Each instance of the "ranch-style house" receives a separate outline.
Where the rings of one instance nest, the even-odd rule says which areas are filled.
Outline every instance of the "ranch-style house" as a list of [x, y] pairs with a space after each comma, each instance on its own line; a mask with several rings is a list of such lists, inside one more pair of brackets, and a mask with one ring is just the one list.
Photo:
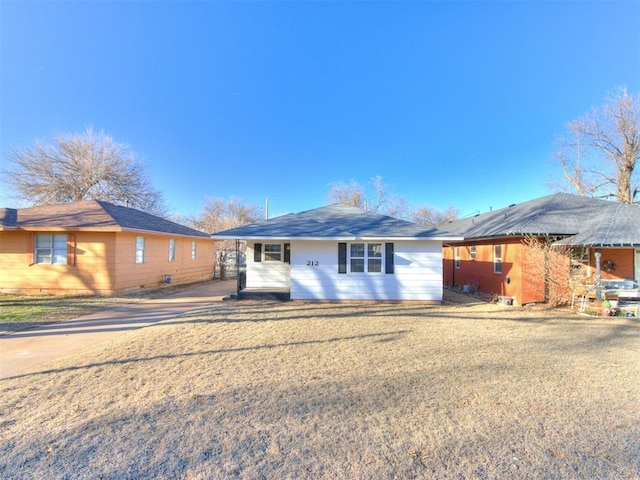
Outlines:
[[442, 264], [442, 242], [459, 240], [463, 238], [435, 228], [426, 228], [410, 222], [349, 206], [336, 204], [293, 214], [284, 215], [252, 224], [216, 233], [211, 238], [223, 240], [239, 240], [247, 242], [246, 261], [246, 291], [259, 290], [283, 290], [291, 300], [376, 300], [441, 302], [443, 291]]

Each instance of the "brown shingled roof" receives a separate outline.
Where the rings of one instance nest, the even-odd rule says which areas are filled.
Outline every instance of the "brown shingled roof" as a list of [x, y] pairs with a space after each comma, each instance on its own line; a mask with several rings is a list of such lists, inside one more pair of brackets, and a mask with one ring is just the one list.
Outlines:
[[116, 232], [125, 230], [140, 231], [187, 236], [193, 236], [209, 238], [208, 234], [135, 209], [116, 205], [104, 201], [84, 200], [71, 203], [15, 209], [5, 208], [0, 208], [0, 230], [95, 230]]

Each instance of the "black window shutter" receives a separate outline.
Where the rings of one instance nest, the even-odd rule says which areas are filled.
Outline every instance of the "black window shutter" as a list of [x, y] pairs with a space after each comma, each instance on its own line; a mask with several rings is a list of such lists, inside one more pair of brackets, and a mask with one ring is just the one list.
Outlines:
[[262, 247], [262, 243], [255, 243], [254, 246], [254, 262], [261, 262]]
[[284, 245], [284, 263], [290, 264], [290, 244], [286, 243]]
[[340, 242], [338, 245], [338, 274], [347, 274], [347, 244]]
[[394, 274], [394, 243], [385, 243], [385, 274]]

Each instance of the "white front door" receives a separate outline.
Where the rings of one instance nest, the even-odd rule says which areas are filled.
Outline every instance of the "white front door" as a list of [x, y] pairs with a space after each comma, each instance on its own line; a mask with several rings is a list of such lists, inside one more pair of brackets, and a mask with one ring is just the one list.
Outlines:
[[635, 279], [640, 285], [640, 249], [635, 249]]

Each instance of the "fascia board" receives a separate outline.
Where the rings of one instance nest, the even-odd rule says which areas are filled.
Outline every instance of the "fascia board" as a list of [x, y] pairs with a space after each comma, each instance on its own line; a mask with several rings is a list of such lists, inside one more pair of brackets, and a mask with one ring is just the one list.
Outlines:
[[109, 233], [114, 232], [120, 232], [124, 230], [119, 227], [75, 227], [53, 226], [21, 226], [19, 227], [0, 228], [0, 231], [8, 231], [31, 232], [105, 232]]
[[129, 228], [122, 228], [119, 230], [113, 230], [116, 231], [130, 233], [136, 233], [152, 235], [171, 237], [180, 237], [197, 239], [208, 240], [212, 238], [209, 236], [204, 236], [192, 235], [176, 233], [166, 232], [162, 232], [154, 230], [137, 229]]
[[238, 240], [249, 241], [260, 240], [265, 241], [269, 240], [288, 241], [381, 241], [385, 240], [396, 241], [462, 241], [464, 237], [451, 236], [443, 237], [439, 236], [427, 237], [393, 237], [385, 236], [381, 237], [361, 236], [329, 236], [325, 237], [311, 236], [298, 236], [294, 237], [286, 236], [243, 236], [213, 235], [210, 237], [215, 240]]

